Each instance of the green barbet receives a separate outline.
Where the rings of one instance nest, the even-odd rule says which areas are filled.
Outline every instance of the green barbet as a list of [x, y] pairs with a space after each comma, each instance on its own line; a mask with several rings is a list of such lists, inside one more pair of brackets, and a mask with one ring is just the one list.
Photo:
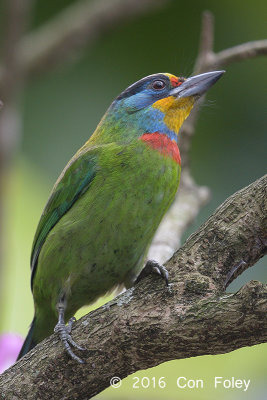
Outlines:
[[[196, 100], [220, 78], [224, 71], [213, 71], [186, 79], [165, 73], [151, 75], [142, 79], [130, 86], [115, 99], [103, 117], [92, 136], [67, 164], [53, 188], [38, 225], [34, 240], [31, 259], [32, 276], [31, 281], [35, 312], [31, 327], [18, 358], [22, 356], [55, 330], [59, 335], [70, 356], [80, 362], [83, 361], [72, 351], [71, 346], [81, 349], [70, 336], [71, 327], [75, 319], [71, 318], [79, 308], [94, 301], [118, 285], [132, 286], [143, 267], [147, 251], [157, 227], [173, 200], [178, 187], [181, 168], [180, 154], [177, 144], [177, 135], [184, 121], [188, 116]], [[144, 269], [160, 273], [168, 283], [167, 271], [155, 262], [149, 261]], [[64, 324], [70, 318], [69, 325]]]

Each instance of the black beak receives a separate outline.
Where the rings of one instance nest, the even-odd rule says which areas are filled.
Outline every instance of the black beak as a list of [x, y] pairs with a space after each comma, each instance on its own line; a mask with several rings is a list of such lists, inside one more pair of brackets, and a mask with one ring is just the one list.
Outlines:
[[217, 81], [226, 71], [214, 71], [205, 73], [191, 77], [187, 79], [178, 87], [170, 91], [170, 95], [180, 98], [194, 96], [200, 96], [205, 93], [208, 89], [214, 85]]

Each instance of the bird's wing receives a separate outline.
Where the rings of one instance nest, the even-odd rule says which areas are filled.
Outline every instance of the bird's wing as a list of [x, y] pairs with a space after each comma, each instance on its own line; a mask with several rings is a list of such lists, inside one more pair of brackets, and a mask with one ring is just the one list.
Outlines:
[[70, 161], [64, 169], [58, 179], [53, 188], [38, 225], [33, 244], [31, 259], [31, 267], [32, 271], [31, 282], [31, 287], [33, 284], [33, 280], [37, 265], [39, 254], [47, 236], [50, 231], [61, 218], [72, 206], [80, 196], [81, 196], [86, 192], [94, 178], [96, 173], [97, 161], [97, 148], [91, 148], [93, 149], [80, 150]]

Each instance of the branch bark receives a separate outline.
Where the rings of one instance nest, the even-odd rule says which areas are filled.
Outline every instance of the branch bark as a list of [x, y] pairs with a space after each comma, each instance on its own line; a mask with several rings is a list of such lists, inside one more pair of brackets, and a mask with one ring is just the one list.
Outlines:
[[108, 303], [84, 317], [76, 324], [73, 334], [74, 339], [89, 349], [83, 354], [86, 359], [86, 365], [79, 365], [67, 356], [55, 335], [50, 336], [3, 374], [0, 383], [0, 391], [4, 399], [54, 399], [71, 398], [88, 399], [105, 389], [114, 375], [123, 378], [136, 371], [154, 366], [166, 361], [208, 354], [225, 353], [244, 346], [249, 346], [267, 341], [267, 286], [255, 281], [251, 281], [235, 294], [225, 294], [224, 289], [225, 280], [230, 272], [232, 279], [255, 262], [266, 253], [267, 239], [266, 214], [267, 210], [267, 175], [261, 178], [228, 198], [196, 233], [190, 236], [184, 245], [166, 265], [169, 271], [171, 285], [168, 291], [160, 279], [150, 276]]

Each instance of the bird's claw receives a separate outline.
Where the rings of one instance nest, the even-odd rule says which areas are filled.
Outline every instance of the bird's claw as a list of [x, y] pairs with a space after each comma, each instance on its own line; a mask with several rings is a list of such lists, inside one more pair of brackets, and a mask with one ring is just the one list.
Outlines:
[[69, 320], [67, 327], [63, 322], [58, 322], [55, 327], [54, 330], [55, 333], [58, 333], [59, 337], [70, 357], [80, 363], [86, 363], [82, 359], [75, 355], [70, 346], [71, 345], [75, 348], [82, 351], [86, 350], [84, 347], [80, 346], [72, 339], [71, 334], [72, 326], [76, 319], [77, 318], [73, 317]]
[[76, 319], [75, 317], [71, 317], [68, 322], [67, 326], [66, 327], [69, 334], [71, 333], [72, 327], [74, 323], [75, 321], [76, 323]]
[[167, 288], [169, 285], [168, 276], [168, 272], [166, 268], [162, 265], [157, 262], [158, 261], [152, 260], [148, 260], [145, 266], [137, 278], [135, 282], [135, 284], [151, 273], [156, 274], [163, 278], [166, 283]]

